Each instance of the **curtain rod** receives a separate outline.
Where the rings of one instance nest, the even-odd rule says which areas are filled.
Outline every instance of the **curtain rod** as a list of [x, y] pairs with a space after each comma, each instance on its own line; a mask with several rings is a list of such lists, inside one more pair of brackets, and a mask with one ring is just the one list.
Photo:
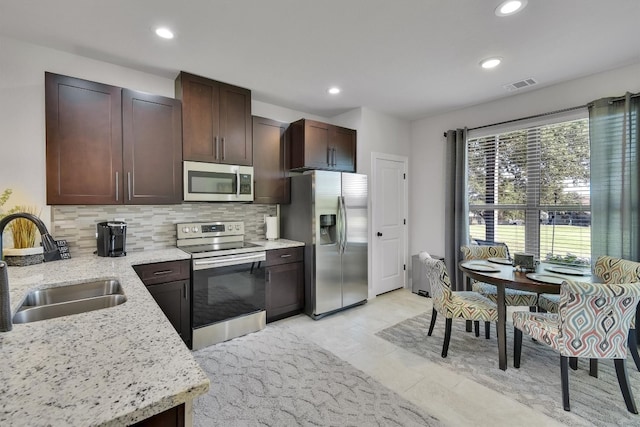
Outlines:
[[538, 114], [521, 118], [509, 120], [492, 124], [485, 125], [472, 128], [467, 129], [469, 130], [474, 130], [481, 129], [489, 127], [512, 123], [524, 120], [534, 119], [551, 115], [587, 108], [588, 104], [584, 105], [576, 106], [545, 113]]
[[[496, 123], [492, 124], [485, 125], [472, 128], [468, 128], [467, 130], [476, 130], [494, 126], [496, 126], [516, 122], [524, 120], [533, 119], [566, 112], [571, 111], [587, 108], [594, 103], [590, 101], [590, 103], [583, 105], [571, 107], [554, 111], [525, 117]], [[626, 99], [625, 95], [620, 97], [612, 98], [611, 101], [612, 102], [620, 101]], [[640, 93], [632, 93], [631, 96], [633, 98], [640, 96]], [[444, 132], [444, 137], [446, 137], [446, 132]]]

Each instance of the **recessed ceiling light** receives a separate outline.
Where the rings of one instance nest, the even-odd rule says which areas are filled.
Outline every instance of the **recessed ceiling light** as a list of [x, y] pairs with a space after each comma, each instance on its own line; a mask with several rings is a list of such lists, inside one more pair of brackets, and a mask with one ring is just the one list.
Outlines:
[[165, 27], [160, 27], [155, 30], [155, 33], [160, 37], [166, 39], [171, 39], [175, 36], [174, 35], [172, 31]]
[[341, 91], [341, 89], [337, 87], [332, 87], [328, 89], [328, 93], [334, 95], [336, 95], [340, 93]]
[[495, 14], [500, 17], [507, 16], [514, 14], [522, 10], [527, 4], [527, 0], [508, 0], [501, 3], [495, 10]]
[[480, 66], [485, 69], [490, 69], [494, 68], [500, 64], [502, 60], [502, 58], [496, 57], [492, 57], [494, 58], [489, 58], [485, 59], [480, 62]]

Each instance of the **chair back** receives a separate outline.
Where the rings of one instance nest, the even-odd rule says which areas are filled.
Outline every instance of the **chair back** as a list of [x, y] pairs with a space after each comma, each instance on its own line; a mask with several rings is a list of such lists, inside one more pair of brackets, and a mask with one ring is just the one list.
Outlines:
[[438, 311], [443, 312], [452, 299], [451, 283], [446, 266], [443, 261], [431, 258], [425, 258], [422, 262], [424, 263], [426, 276], [430, 283], [434, 308]]
[[602, 284], [565, 281], [561, 286], [559, 310], [560, 324], [560, 351], [562, 355], [572, 357], [601, 358], [626, 358], [627, 352], [627, 343], [630, 325], [635, 316], [637, 304], [640, 300], [640, 282], [620, 284]]
[[640, 281], [640, 263], [636, 262], [608, 256], [600, 256], [597, 260], [594, 267], [594, 274], [598, 277], [605, 283], [630, 283]]
[[473, 260], [486, 259], [494, 257], [503, 258], [508, 258], [508, 251], [506, 245], [500, 245], [498, 244], [493, 246], [469, 245], [465, 246], [461, 246], [461, 250], [463, 254], [465, 260]]

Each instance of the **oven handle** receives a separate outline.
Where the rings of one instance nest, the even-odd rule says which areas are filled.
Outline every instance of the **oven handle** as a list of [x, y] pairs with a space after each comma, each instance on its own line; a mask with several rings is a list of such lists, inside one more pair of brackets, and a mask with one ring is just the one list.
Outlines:
[[219, 267], [226, 266], [230, 266], [248, 263], [249, 262], [262, 261], [266, 260], [266, 252], [259, 252], [261, 253], [244, 256], [237, 256], [221, 257], [213, 259], [195, 260], [193, 262], [193, 270], [200, 270]]

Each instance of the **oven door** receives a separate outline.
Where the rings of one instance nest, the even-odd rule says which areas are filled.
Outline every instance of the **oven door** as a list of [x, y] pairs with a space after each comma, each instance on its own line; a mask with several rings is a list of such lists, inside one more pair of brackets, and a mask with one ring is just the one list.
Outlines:
[[225, 321], [265, 310], [266, 301], [265, 296], [265, 278], [262, 262], [266, 260], [265, 252], [255, 252], [235, 255], [230, 255], [193, 260], [193, 270], [192, 281], [193, 287], [192, 300], [192, 324], [194, 330]]
[[184, 201], [253, 201], [253, 167], [221, 164], [183, 161], [183, 169]]

